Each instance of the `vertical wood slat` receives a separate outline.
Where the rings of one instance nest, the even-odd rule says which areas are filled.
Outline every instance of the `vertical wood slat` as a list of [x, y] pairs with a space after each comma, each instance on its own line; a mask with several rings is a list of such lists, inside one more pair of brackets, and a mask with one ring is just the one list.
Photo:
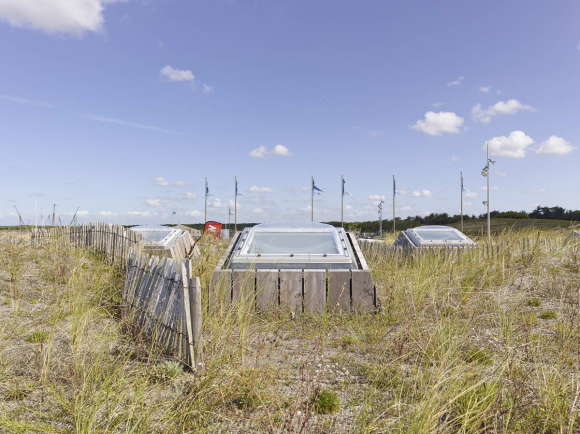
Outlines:
[[313, 269], [309, 270], [304, 270], [304, 275], [303, 279], [304, 283], [304, 295], [303, 304], [305, 313], [312, 313], [321, 314], [324, 312], [326, 305], [326, 270], [317, 270]]
[[254, 305], [255, 301], [255, 286], [256, 270], [233, 270], [232, 275], [232, 303], [241, 302], [248, 302]]
[[302, 313], [302, 270], [280, 270], [279, 274], [280, 286], [280, 308], [284, 310], [288, 310], [294, 313]]
[[352, 311], [361, 313], [366, 312], [371, 312], [374, 310], [376, 303], [375, 288], [372, 281], [372, 277], [370, 271], [366, 270], [352, 270], [351, 275], [352, 299]]
[[203, 356], [202, 331], [202, 303], [201, 294], [202, 290], [201, 285], [200, 278], [196, 276], [193, 278], [192, 283], [190, 301], [191, 305], [192, 323], [193, 338], [196, 366], [191, 365], [196, 368], [200, 367]]
[[329, 311], [334, 313], [345, 312], [349, 312], [351, 303], [350, 288], [351, 270], [333, 270], [328, 272], [328, 289], [327, 306]]
[[183, 292], [183, 301], [185, 325], [187, 336], [187, 353], [189, 365], [193, 368], [196, 366], [196, 362], [194, 346], [193, 320], [192, 305], [192, 299], [194, 295], [192, 292], [191, 263], [188, 259], [181, 261]]
[[231, 304], [232, 282], [232, 270], [223, 270], [219, 271], [214, 271], [209, 292], [208, 308], [213, 312], [217, 311], [230, 304]]
[[279, 295], [279, 270], [258, 270], [256, 273], [256, 301], [257, 309], [261, 311], [267, 311], [272, 310], [278, 307]]

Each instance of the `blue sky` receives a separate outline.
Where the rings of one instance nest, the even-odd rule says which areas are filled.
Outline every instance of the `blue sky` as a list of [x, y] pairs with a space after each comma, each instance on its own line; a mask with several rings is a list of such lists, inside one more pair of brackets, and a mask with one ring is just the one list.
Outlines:
[[240, 221], [308, 221], [310, 175], [325, 192], [316, 197], [315, 213], [318, 220], [339, 219], [340, 174], [347, 178], [346, 220], [376, 219], [376, 201], [383, 195], [390, 211], [391, 175], [396, 174], [398, 190], [397, 213], [402, 216], [439, 212], [459, 212], [459, 171], [463, 169], [467, 190], [466, 213], [483, 213], [485, 179], [479, 174], [485, 162], [484, 145], [487, 141], [497, 162], [492, 171], [492, 208], [532, 210], [538, 204], [580, 209], [580, 121], [580, 3], [573, 1], [430, 2], [424, 1], [325, 1], [45, 0], [0, 0], [0, 141], [2, 160], [0, 179], [0, 224], [15, 224], [14, 204], [30, 223], [47, 214], [54, 202], [64, 221], [79, 206], [81, 219], [128, 223], [197, 222], [203, 220], [203, 179], [207, 175], [211, 194], [208, 218], [225, 221], [233, 192], [233, 177], [237, 174], [240, 183], [239, 214]]

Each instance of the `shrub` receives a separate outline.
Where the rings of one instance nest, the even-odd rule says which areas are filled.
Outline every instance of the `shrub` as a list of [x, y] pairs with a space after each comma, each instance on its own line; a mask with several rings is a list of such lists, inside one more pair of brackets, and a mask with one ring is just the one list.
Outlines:
[[340, 401], [338, 396], [335, 392], [323, 389], [317, 392], [314, 396], [312, 402], [315, 412], [319, 414], [329, 414], [334, 413], [339, 410], [340, 406]]
[[537, 298], [529, 298], [527, 302], [527, 306], [532, 307], [538, 307], [541, 305], [541, 301]]
[[177, 377], [183, 373], [182, 365], [178, 362], [174, 361], [164, 361], [155, 367], [154, 374], [155, 379], [162, 381], [166, 381], [171, 380]]
[[37, 344], [41, 344], [47, 341], [49, 334], [49, 333], [45, 331], [39, 330], [40, 331], [36, 331], [29, 335], [26, 339], [27, 342]]
[[540, 320], [541, 319], [546, 320], [556, 319], [557, 317], [556, 313], [552, 310], [548, 310], [543, 312], [539, 315]]

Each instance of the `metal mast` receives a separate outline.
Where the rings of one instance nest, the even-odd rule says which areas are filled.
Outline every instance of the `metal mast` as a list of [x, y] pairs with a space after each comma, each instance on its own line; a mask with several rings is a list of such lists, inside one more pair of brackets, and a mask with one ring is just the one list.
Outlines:
[[463, 208], [463, 197], [464, 189], [463, 174], [461, 170], [460, 175], [460, 196], [461, 194], [460, 203], [460, 220], [461, 230], [463, 233], [464, 229]]
[[234, 177], [235, 182], [234, 201], [234, 235], [237, 231], [237, 206], [238, 188], [238, 184], [237, 177]]
[[486, 143], [486, 164], [481, 172], [482, 176], [486, 177], [486, 188], [487, 192], [485, 204], [487, 208], [487, 231], [488, 241], [491, 242], [491, 228], [490, 205], [490, 177], [491, 165], [496, 163], [495, 161], [489, 158], [489, 143]]
[[314, 179], [315, 178], [311, 177], [311, 222], [314, 222], [314, 192], [315, 184]]
[[395, 214], [396, 188], [396, 184], [395, 177], [393, 174], [393, 179], [392, 206], [393, 226], [393, 233], [395, 233], [396, 229], [396, 218]]
[[209, 191], [207, 177], [205, 179], [205, 190], [204, 195], [205, 199], [204, 214], [204, 225], [207, 221], [207, 204], [209, 193]]
[[345, 176], [341, 176], [341, 227], [344, 227], [344, 203], [345, 189], [345, 185], [346, 181], [344, 177]]
[[382, 239], [383, 234], [382, 225], [383, 221], [383, 217], [382, 214], [383, 210], [384, 200], [380, 200], [378, 204], [378, 208], [379, 226], [379, 234]]

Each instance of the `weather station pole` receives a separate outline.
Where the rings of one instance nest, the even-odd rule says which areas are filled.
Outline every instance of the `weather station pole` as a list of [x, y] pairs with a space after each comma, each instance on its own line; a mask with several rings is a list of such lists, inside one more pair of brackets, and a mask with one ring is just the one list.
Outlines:
[[314, 220], [314, 192], [315, 184], [314, 179], [315, 178], [311, 177], [311, 221], [313, 224]]
[[237, 233], [237, 204], [238, 188], [238, 184], [237, 177], [235, 177], [235, 185], [234, 204], [234, 234]]
[[396, 220], [395, 211], [396, 191], [396, 184], [395, 177], [393, 174], [393, 191], [392, 196], [393, 194], [392, 206], [393, 226], [393, 233], [397, 232], [396, 231]]
[[341, 176], [341, 227], [344, 227], [344, 204], [345, 186], [345, 181], [344, 176]]
[[205, 179], [205, 191], [204, 195], [205, 199], [204, 214], [204, 225], [207, 221], [207, 206], [209, 191], [207, 177]]
[[378, 204], [378, 208], [379, 226], [379, 235], [382, 240], [383, 235], [383, 231], [382, 227], [383, 219], [382, 213], [383, 209], [384, 200], [380, 200]]
[[490, 204], [490, 179], [491, 165], [495, 164], [495, 161], [489, 158], [489, 144], [487, 141], [486, 146], [486, 164], [481, 172], [482, 176], [486, 177], [486, 190], [487, 192], [485, 204], [487, 208], [487, 234], [488, 242], [491, 242], [491, 227]]
[[486, 200], [487, 206], [487, 229], [488, 241], [491, 242], [491, 229], [490, 206], [490, 169], [489, 146], [488, 142], [486, 146], [486, 151], [487, 165], [488, 169], [486, 178], [487, 182], [487, 196]]
[[461, 170], [460, 175], [460, 225], [462, 233], [464, 230], [464, 225], [463, 206], [463, 197], [464, 189], [463, 174]]

